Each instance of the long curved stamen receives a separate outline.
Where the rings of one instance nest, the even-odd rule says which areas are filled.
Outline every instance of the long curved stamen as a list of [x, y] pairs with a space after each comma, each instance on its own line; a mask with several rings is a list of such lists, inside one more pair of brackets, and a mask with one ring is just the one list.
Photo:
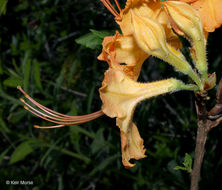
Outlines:
[[59, 116], [64, 117], [72, 117], [72, 118], [76, 116], [70, 116], [59, 113], [48, 108], [40, 104], [30, 97], [21, 87], [21, 86], [16, 87], [23, 93], [25, 97], [35, 105], [41, 109], [42, 110], [48, 113], [49, 114], [59, 117]]
[[[117, 20], [120, 20], [121, 18], [120, 14], [119, 14], [110, 2], [109, 0], [101, 0], [101, 1], [108, 10], [114, 15]], [[122, 11], [117, 0], [115, 0], [115, 2], [120, 12]]]
[[[29, 96], [20, 86], [16, 87], [22, 92], [27, 99], [40, 109], [50, 115], [54, 116], [58, 118], [69, 118], [74, 119], [85, 118], [87, 116], [92, 116], [96, 115], [95, 116], [99, 114], [101, 111], [101, 110], [87, 115], [77, 116], [71, 116], [62, 114], [58, 112], [52, 110], [40, 104]], [[22, 99], [19, 100], [22, 101], [24, 104], [24, 100]]]
[[22, 102], [26, 105], [26, 109], [29, 108], [28, 110], [30, 110], [34, 111], [34, 112], [39, 114], [43, 116], [44, 117], [58, 121], [67, 121], [71, 122], [74, 121], [72, 122], [80, 121], [88, 119], [92, 119], [96, 117], [100, 114], [100, 111], [94, 112], [96, 113], [89, 114], [82, 116], [73, 116], [73, 118], [59, 117], [59, 118], [55, 116], [53, 116], [53, 117], [42, 112], [36, 109], [30, 105], [26, 102], [25, 101], [24, 99], [20, 98], [21, 103]]
[[85, 123], [97, 118], [98, 117], [94, 118], [88, 118], [84, 120], [77, 121], [67, 122], [61, 122], [50, 119], [44, 116], [37, 113], [30, 109], [26, 106], [23, 107], [30, 112], [38, 117], [50, 122], [62, 125], [76, 125]]
[[24, 99], [20, 98], [20, 101], [25, 104], [24, 108], [33, 114], [45, 120], [60, 125], [50, 126], [41, 126], [43, 127], [36, 125], [33, 127], [37, 128], [56, 128], [63, 127], [69, 125], [75, 125], [85, 123], [95, 119], [105, 114], [103, 112], [102, 110], [89, 114], [80, 116], [71, 116], [62, 114], [52, 110], [40, 104], [29, 96], [19, 85], [18, 88], [30, 102], [32, 102], [36, 107], [40, 109], [40, 110], [37, 109], [27, 103]]

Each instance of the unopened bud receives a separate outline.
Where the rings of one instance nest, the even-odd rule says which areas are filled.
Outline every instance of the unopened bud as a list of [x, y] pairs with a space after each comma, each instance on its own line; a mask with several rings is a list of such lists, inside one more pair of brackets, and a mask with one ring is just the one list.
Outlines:
[[169, 22], [170, 20], [171, 25], [178, 34], [186, 36], [190, 41], [191, 39], [192, 46], [191, 53], [196, 67], [202, 76], [203, 80], [206, 81], [207, 79], [207, 71], [206, 50], [206, 45], [203, 30], [202, 24], [199, 13], [191, 6], [186, 3], [177, 1], [167, 1], [163, 3], [165, 7], [165, 9], [169, 17]]
[[134, 29], [134, 35], [140, 47], [148, 53], [154, 56], [162, 58], [162, 57], [167, 56], [168, 52], [166, 44], [166, 38], [165, 33], [163, 29], [160, 24], [148, 18], [138, 15], [132, 11], [131, 11], [133, 27]]
[[167, 44], [166, 40], [166, 36], [163, 27], [157, 22], [156, 22], [149, 18], [138, 15], [132, 11], [131, 11], [133, 30], [134, 28], [134, 36], [138, 44], [143, 50], [149, 54], [157, 57], [169, 63], [176, 68], [176, 70], [186, 74], [190, 76], [196, 83], [199, 87], [201, 90], [203, 87], [200, 80], [196, 73], [195, 74], [190, 65], [185, 59], [182, 53], [181, 52], [176, 50], [168, 44]]

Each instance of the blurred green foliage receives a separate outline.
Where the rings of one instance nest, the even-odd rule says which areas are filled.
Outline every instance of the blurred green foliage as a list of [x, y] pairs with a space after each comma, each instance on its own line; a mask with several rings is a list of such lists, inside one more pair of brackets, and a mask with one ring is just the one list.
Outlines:
[[177, 166], [173, 169], [178, 170], [182, 170], [186, 171], [190, 173], [192, 173], [192, 164], [193, 160], [192, 162], [192, 157], [188, 154], [186, 152], [183, 164], [183, 166]]
[[[33, 128], [33, 124], [44, 125], [49, 124], [33, 116], [25, 110], [19, 100], [22, 95], [16, 88], [20, 84], [29, 94], [42, 104], [62, 113], [73, 115], [80, 115], [99, 110], [101, 106], [98, 91], [102, 81], [104, 72], [108, 67], [106, 63], [100, 62], [95, 58], [100, 54], [102, 38], [108, 34], [113, 34], [118, 27], [115, 23], [113, 18], [103, 6], [100, 1], [54, 0], [22, 0], [8, 1], [7, 12], [2, 5], [7, 2], [2, 0], [0, 13], [7, 13], [0, 16], [0, 50], [1, 54], [0, 63], [0, 129], [1, 135], [0, 160], [1, 166], [0, 175], [1, 189], [56, 189], [60, 190], [65, 189], [89, 190], [94, 189], [113, 189], [184, 190], [189, 189], [190, 177], [189, 173], [173, 169], [182, 163], [186, 152], [193, 157], [194, 153], [196, 128], [196, 119], [193, 94], [189, 92], [179, 92], [151, 99], [138, 106], [136, 110], [134, 119], [145, 142], [147, 158], [137, 161], [137, 166], [130, 170], [124, 169], [121, 163], [121, 158], [119, 130], [115, 125], [115, 120], [104, 116], [92, 122], [78, 126], [72, 126], [59, 129], [41, 130]], [[222, 160], [221, 141], [222, 131], [221, 126], [212, 131], [208, 138], [200, 185], [200, 189], [222, 189], [220, 177], [222, 170]], [[168, 65], [152, 57], [144, 64], [139, 81], [152, 81], [164, 78], [176, 77], [187, 80], [187, 78], [177, 73]], [[222, 66], [221, 41], [221, 28], [214, 33], [209, 35], [208, 46], [209, 72], [217, 72], [217, 78], [221, 77]], [[10, 186], [5, 184], [5, 180], [31, 180], [35, 184], [30, 186]], [[209, 107], [214, 103], [215, 89], [211, 91], [211, 103]], [[188, 49], [184, 47], [183, 52], [187, 53]]]
[[7, 13], [6, 12], [6, 7], [8, 0], [1, 0], [0, 3], [0, 15]]

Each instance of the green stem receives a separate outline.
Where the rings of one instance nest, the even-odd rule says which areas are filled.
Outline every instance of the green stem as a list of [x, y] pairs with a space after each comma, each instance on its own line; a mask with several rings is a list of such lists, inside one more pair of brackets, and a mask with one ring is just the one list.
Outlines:
[[185, 85], [187, 84], [181, 84], [180, 87], [182, 90], [188, 90], [195, 91], [199, 90], [198, 86], [196, 85], [191, 84]]
[[188, 62], [178, 55], [174, 54], [175, 53], [170, 52], [168, 56], [165, 60], [173, 66], [179, 71], [188, 75], [198, 86], [201, 91], [203, 88], [203, 84], [200, 78], [197, 74], [197, 73], [194, 72], [192, 68]]
[[206, 81], [208, 77], [207, 70], [207, 66], [206, 51], [204, 43], [204, 36], [202, 39], [198, 39], [193, 41], [193, 47], [195, 51], [193, 54], [195, 54], [192, 57], [196, 66], [196, 67], [201, 75], [201, 77], [204, 83]]

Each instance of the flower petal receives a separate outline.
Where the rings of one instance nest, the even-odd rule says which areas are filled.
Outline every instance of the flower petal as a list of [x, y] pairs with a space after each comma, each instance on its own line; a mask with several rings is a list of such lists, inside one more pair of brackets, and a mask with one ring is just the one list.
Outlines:
[[135, 124], [132, 121], [128, 126], [128, 128], [127, 133], [122, 130], [121, 129], [123, 121], [119, 119], [117, 119], [117, 124], [120, 128], [121, 142], [122, 160], [122, 162], [125, 168], [131, 168], [135, 166], [137, 164], [133, 164], [128, 161], [131, 159], [136, 159], [136, 160], [147, 157], [146, 156], [145, 153], [146, 149], [144, 148], [143, 141]]
[[164, 30], [167, 35], [167, 42], [171, 45], [176, 48], [180, 48], [182, 47], [179, 39], [175, 33], [173, 31], [168, 20], [167, 15], [161, 6], [160, 0], [127, 0], [125, 8], [122, 10], [121, 15], [121, 20], [116, 22], [119, 24], [122, 31], [124, 35], [132, 34], [133, 30], [131, 20], [131, 16], [130, 11], [134, 11], [137, 14], [143, 17], [150, 18], [161, 24], [164, 29]]
[[184, 84], [179, 81], [175, 79], [168, 79], [160, 81], [148, 83], [138, 83], [131, 79], [123, 72], [119, 70], [113, 68], [109, 68], [105, 73], [105, 77], [102, 86], [99, 90], [101, 99], [103, 103], [102, 110], [107, 116], [112, 117], [117, 117], [116, 122], [120, 129], [121, 133], [122, 160], [125, 167], [129, 168], [135, 166], [128, 161], [131, 159], [137, 159], [144, 158], [145, 150], [143, 146], [143, 141], [141, 138], [135, 125], [132, 121], [133, 114], [137, 104], [145, 99], [179, 89], [184, 88]]
[[[196, 9], [198, 10], [202, 20], [205, 31], [210, 32], [214, 32], [214, 30], [222, 25], [222, 1], [220, 0], [197, 0], [195, 1], [186, 1], [189, 3]], [[182, 1], [187, 2], [184, 0], [179, 0]]]
[[[148, 56], [148, 54], [143, 51], [143, 50], [139, 48], [135, 40], [132, 35], [126, 35], [128, 36], [120, 35], [117, 31], [114, 37], [110, 36], [104, 38], [103, 44], [103, 48], [102, 52], [98, 57], [99, 60], [107, 61], [110, 67], [114, 67], [117, 68], [125, 73], [131, 78], [136, 81], [140, 73], [141, 67], [144, 61]], [[122, 63], [127, 64], [125, 65], [121, 65]]]

